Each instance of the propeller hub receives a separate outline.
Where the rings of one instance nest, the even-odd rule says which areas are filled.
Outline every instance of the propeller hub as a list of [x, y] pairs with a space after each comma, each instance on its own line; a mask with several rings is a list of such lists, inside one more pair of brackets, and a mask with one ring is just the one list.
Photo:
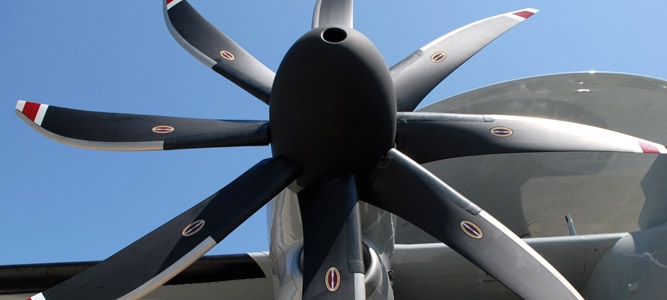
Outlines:
[[315, 28], [303, 36], [289, 49], [276, 74], [270, 100], [270, 130], [273, 155], [286, 157], [298, 163], [305, 170], [298, 182], [302, 187], [320, 176], [341, 172], [364, 172], [393, 146], [396, 129], [396, 101], [392, 79], [386, 63], [377, 49], [368, 38], [354, 29], [345, 27]]

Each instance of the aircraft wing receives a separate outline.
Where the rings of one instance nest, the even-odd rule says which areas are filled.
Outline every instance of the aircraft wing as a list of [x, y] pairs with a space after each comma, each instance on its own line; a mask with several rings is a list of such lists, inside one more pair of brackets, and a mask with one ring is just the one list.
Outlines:
[[[393, 287], [395, 299], [440, 299], [444, 297], [448, 299], [466, 299], [470, 300], [483, 299], [512, 300], [520, 298], [489, 275], [472, 264], [450, 248], [440, 242], [435, 244], [396, 245], [391, 261], [394, 274], [394, 282]], [[582, 236], [571, 236], [547, 238], [537, 238], [525, 239], [526, 242], [550, 262], [575, 288], [580, 289], [591, 275], [594, 268], [607, 251], [612, 248], [618, 240], [628, 235], [628, 233], [618, 233]]]
[[[667, 191], [662, 181], [667, 164], [667, 160], [656, 155], [641, 155], [618, 153], [583, 152], [579, 153], [541, 153], [486, 155], [440, 160], [423, 165], [447, 183], [496, 217], [520, 237], [539, 237], [569, 235], [564, 217], [568, 213], [572, 215], [578, 234], [637, 231], [667, 222], [667, 214], [662, 200]], [[618, 73], [584, 72], [531, 77], [492, 85], [460, 94], [425, 107], [422, 111], [470, 114], [499, 114], [546, 118], [574, 122], [612, 130], [661, 143], [667, 143], [667, 124], [664, 120], [667, 113], [667, 82], [659, 79]], [[435, 242], [431, 237], [403, 221], [399, 220], [396, 235], [397, 243], [416, 243]]]
[[[240, 300], [249, 299], [273, 299], [273, 287], [270, 262], [268, 252], [242, 254], [205, 256], [187, 269], [164, 285], [142, 299], [236, 299]], [[0, 300], [24, 300], [39, 292], [57, 284], [75, 275], [96, 264], [98, 262], [73, 262], [69, 263], [38, 264], [30, 265], [0, 266]]]

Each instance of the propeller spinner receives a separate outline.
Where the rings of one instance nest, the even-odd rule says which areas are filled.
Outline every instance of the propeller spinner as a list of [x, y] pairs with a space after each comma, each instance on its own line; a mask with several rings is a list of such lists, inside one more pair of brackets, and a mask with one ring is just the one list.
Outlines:
[[270, 106], [270, 125], [273, 155], [277, 157], [284, 156], [302, 166], [304, 172], [297, 183], [306, 186], [322, 176], [335, 173], [366, 171], [385, 153], [391, 148], [395, 140], [396, 124], [396, 104], [393, 83], [387, 66], [377, 48], [362, 34], [352, 28], [342, 27], [318, 27], [305, 34], [289, 49], [278, 70], [272, 90]]

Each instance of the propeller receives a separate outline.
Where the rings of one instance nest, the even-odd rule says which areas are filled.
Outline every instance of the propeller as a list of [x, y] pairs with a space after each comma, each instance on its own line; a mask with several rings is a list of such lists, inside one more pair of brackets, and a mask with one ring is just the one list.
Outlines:
[[276, 158], [261, 161], [225, 187], [206, 199], [125, 248], [98, 264], [75, 276], [31, 298], [32, 300], [43, 299], [138, 299], [165, 283], [198, 259], [230, 233], [294, 180], [299, 173], [298, 168], [287, 160]]
[[662, 145], [606, 129], [576, 123], [540, 118], [515, 116], [436, 113], [409, 113], [398, 113], [397, 149], [419, 163], [464, 156], [509, 153], [532, 152], [583, 152], [587, 151], [667, 154], [667, 149]]
[[429, 92], [451, 73], [475, 54], [499, 36], [539, 11], [535, 9], [527, 8], [525, 9], [511, 12], [495, 16], [466, 25], [442, 36], [419, 49], [395, 65], [391, 69], [392, 77], [396, 88], [398, 111], [413, 111]]
[[400, 216], [444, 243], [493, 276], [524, 299], [583, 299], [567, 280], [534, 250], [497, 220], [406, 156], [393, 148], [378, 164], [370, 179], [371, 189], [370, 196], [366, 201], [371, 204]]
[[338, 26], [353, 27], [353, 0], [317, 0], [314, 11], [312, 23], [312, 28], [314, 29], [318, 27], [327, 27]]
[[262, 101], [268, 104], [271, 88], [275, 73], [256, 59], [230, 38], [217, 29], [205, 19], [185, 0], [163, 0], [163, 10], [167, 27], [174, 38], [192, 55], [208, 67], [230, 80]]
[[166, 150], [196, 148], [268, 145], [268, 121], [236, 121], [214, 120], [130, 114], [96, 112], [77, 110], [20, 100], [17, 103], [15, 113], [32, 128], [45, 136], [62, 143], [83, 148], [102, 150], [120, 150], [127, 151], [150, 150]]
[[138, 299], [164, 283], [196, 260], [289, 184], [298, 195], [304, 235], [302, 299], [362, 299], [366, 297], [361, 225], [358, 203], [360, 199], [406, 219], [448, 245], [522, 297], [532, 299], [582, 299], [576, 290], [544, 259], [497, 220], [423, 168], [417, 163], [462, 156], [516, 152], [568, 151], [610, 151], [648, 153], [667, 153], [665, 146], [607, 130], [562, 121], [499, 115], [474, 115], [397, 112], [413, 110], [430, 90], [455, 69], [496, 37], [537, 11], [526, 9], [489, 18], [461, 28], [432, 42], [390, 69], [371, 41], [352, 27], [352, 0], [318, 0], [314, 12], [312, 30], [303, 35], [288, 51], [275, 75], [257, 60], [207, 22], [184, 0], [166, 0], [163, 4], [167, 24], [177, 41], [202, 62], [270, 105], [270, 121], [229, 121], [80, 111], [24, 101], [17, 102], [16, 114], [37, 131], [58, 141], [80, 147], [110, 150], [152, 150], [262, 145], [271, 144], [273, 158], [262, 161], [212, 196], [90, 269], [37, 295], [31, 299]]
[[303, 227], [304, 243], [303, 280], [303, 299], [365, 299], [364, 267], [360, 219], [355, 181], [353, 174], [346, 174], [338, 177], [326, 178], [322, 182], [315, 183], [298, 193], [299, 203]]

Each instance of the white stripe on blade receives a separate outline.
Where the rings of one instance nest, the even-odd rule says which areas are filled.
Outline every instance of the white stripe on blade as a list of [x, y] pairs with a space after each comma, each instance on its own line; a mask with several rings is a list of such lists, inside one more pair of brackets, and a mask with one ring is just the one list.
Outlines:
[[24, 107], [25, 107], [26, 101], [24, 100], [18, 100], [17, 104], [16, 105], [16, 110], [23, 111]]
[[121, 298], [118, 300], [123, 300], [138, 299], [148, 294], [152, 291], [161, 286], [193, 263], [216, 245], [215, 240], [210, 236], [203, 241], [180, 259], [153, 278], [147, 282]]
[[34, 121], [37, 125], [41, 126], [47, 110], [49, 106], [50, 105], [45, 104], [41, 104], [38, 111]]
[[29, 300], [46, 300], [42, 293], [38, 293], [40, 294], [35, 295], [28, 299]]
[[171, 1], [167, 0], [167, 9], [170, 9], [171, 8], [182, 1], [183, 0], [175, 0]]
[[494, 226], [512, 240], [515, 244], [521, 248], [550, 272], [575, 298], [579, 300], [585, 300], [574, 287], [548, 262], [539, 254], [531, 247], [522, 240], [501, 223], [485, 211], [480, 211], [479, 216], [486, 220]]

